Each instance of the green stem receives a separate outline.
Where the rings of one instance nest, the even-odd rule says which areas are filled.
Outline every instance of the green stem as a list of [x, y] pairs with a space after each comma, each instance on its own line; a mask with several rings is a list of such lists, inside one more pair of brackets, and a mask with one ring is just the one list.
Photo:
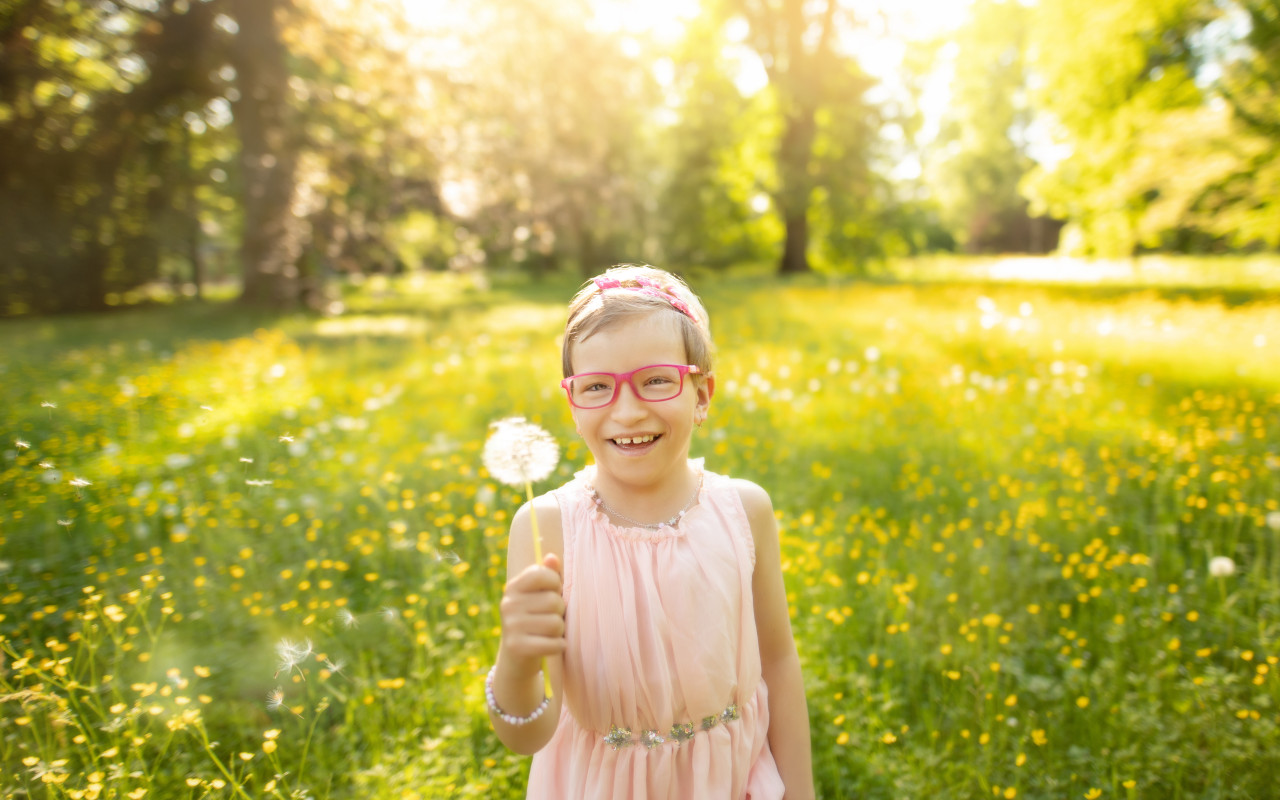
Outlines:
[[[529, 503], [535, 559], [536, 563], [542, 564], [542, 557], [541, 539], [538, 528], [536, 511], [533, 507], [534, 496], [531, 481], [525, 480], [527, 498]], [[544, 680], [544, 692], [547, 698], [554, 697], [545, 658], [539, 661]]]

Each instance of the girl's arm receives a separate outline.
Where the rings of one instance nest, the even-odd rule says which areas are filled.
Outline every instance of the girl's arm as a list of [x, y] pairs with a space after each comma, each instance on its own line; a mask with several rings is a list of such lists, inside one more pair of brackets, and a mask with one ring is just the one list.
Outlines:
[[536, 753], [551, 739], [558, 725], [562, 694], [562, 655], [565, 645], [564, 609], [560, 555], [564, 546], [558, 506], [554, 498], [543, 496], [534, 500], [533, 508], [538, 515], [538, 528], [542, 537], [543, 563], [535, 564], [529, 503], [522, 506], [513, 518], [508, 545], [508, 578], [501, 603], [502, 635], [493, 683], [494, 700], [506, 714], [526, 717], [540, 705], [544, 697], [544, 686], [539, 664], [545, 659], [553, 692], [549, 705], [536, 720], [519, 726], [509, 724], [489, 710], [490, 720], [499, 739], [512, 751], [525, 755]]
[[792, 632], [781, 566], [778, 531], [770, 498], [762, 488], [747, 481], [736, 481], [752, 529], [756, 558], [753, 580], [753, 592], [763, 678], [768, 689], [770, 721], [768, 736], [770, 747], [783, 781], [786, 800], [811, 800], [815, 795], [812, 770], [809, 716], [798, 654]]

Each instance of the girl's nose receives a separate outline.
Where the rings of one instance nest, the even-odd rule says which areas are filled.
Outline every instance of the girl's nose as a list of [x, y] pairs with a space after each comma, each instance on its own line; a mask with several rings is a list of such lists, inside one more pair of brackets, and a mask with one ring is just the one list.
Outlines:
[[622, 418], [633, 418], [643, 415], [646, 403], [638, 395], [633, 383], [629, 381], [618, 387], [618, 394], [612, 405], [614, 416]]

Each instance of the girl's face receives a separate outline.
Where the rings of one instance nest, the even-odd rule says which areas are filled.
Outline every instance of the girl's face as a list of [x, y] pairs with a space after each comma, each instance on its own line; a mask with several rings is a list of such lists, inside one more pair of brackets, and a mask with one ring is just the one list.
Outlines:
[[[686, 375], [681, 393], [673, 399], [657, 402], [642, 401], [626, 383], [619, 387], [614, 403], [603, 408], [586, 410], [571, 406], [573, 417], [597, 464], [597, 479], [613, 480], [638, 487], [659, 488], [663, 480], [685, 480], [685, 467], [694, 425], [705, 417], [714, 387], [713, 378], [698, 379]], [[650, 313], [627, 318], [572, 346], [571, 357], [573, 373], [602, 372], [623, 373], [653, 364], [688, 364], [681, 332], [666, 313]]]

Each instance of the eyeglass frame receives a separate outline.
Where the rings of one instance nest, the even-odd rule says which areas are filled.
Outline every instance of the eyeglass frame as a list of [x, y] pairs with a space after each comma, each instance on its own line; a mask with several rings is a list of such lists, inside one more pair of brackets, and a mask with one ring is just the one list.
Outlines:
[[[650, 364], [625, 373], [615, 373], [604, 371], [595, 371], [575, 374], [562, 379], [560, 385], [565, 390], [567, 398], [571, 406], [580, 410], [591, 411], [607, 408], [613, 405], [620, 395], [621, 387], [625, 384], [630, 386], [633, 396], [642, 401], [652, 403], [666, 402], [674, 399], [683, 393], [683, 384], [686, 376], [703, 374], [698, 365], [660, 364]], [[677, 369], [680, 377], [680, 386], [676, 393], [669, 397], [658, 399], [646, 399], [637, 388], [632, 379], [635, 374], [650, 369], [665, 367]], [[615, 380], [612, 394], [608, 402], [598, 406], [582, 407], [574, 401], [570, 385], [573, 380], [593, 375], [610, 376]]]

